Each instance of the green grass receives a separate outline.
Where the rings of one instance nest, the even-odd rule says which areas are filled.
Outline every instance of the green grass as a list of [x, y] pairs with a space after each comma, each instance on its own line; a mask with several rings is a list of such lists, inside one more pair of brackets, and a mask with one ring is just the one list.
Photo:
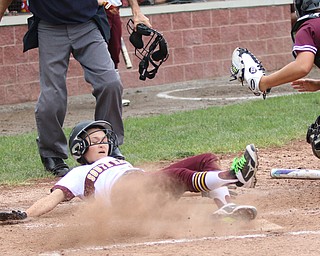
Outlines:
[[[308, 127], [320, 113], [320, 99], [318, 93], [308, 93], [274, 98], [260, 99], [244, 103], [225, 106], [213, 107], [206, 109], [140, 118], [128, 118], [124, 120], [125, 128], [125, 143], [120, 147], [127, 160], [134, 164], [141, 164], [147, 162], [156, 162], [162, 160], [172, 160], [205, 152], [226, 153], [242, 152], [246, 144], [253, 143], [260, 148], [283, 145], [294, 139], [304, 138]], [[43, 170], [38, 153], [35, 140], [36, 132], [13, 136], [0, 136], [0, 143], [0, 184], [18, 184], [26, 182], [31, 179], [50, 177], [51, 175]], [[77, 163], [70, 157], [67, 162], [71, 167]], [[66, 129], [65, 134], [69, 135], [71, 129]]]

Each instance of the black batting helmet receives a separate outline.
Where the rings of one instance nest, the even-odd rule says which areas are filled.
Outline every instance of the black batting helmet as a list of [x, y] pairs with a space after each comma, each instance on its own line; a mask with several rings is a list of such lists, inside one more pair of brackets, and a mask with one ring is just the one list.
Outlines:
[[81, 164], [87, 164], [87, 162], [83, 156], [87, 150], [90, 144], [86, 139], [88, 135], [87, 131], [92, 128], [101, 128], [105, 133], [108, 139], [109, 149], [108, 155], [110, 155], [114, 147], [118, 147], [118, 142], [116, 134], [113, 131], [111, 124], [103, 120], [93, 121], [87, 120], [89, 121], [83, 121], [77, 124], [73, 129], [70, 134], [69, 139], [69, 147], [71, 155], [75, 158], [75, 160]]

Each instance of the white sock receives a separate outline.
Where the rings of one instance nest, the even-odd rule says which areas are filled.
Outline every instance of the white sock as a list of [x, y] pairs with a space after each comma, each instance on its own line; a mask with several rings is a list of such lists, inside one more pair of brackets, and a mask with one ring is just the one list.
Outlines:
[[238, 182], [238, 179], [222, 179], [219, 177], [219, 173], [223, 172], [221, 171], [206, 171], [204, 172], [197, 172], [193, 174], [192, 181], [194, 186], [196, 190], [200, 191], [204, 191], [207, 192], [226, 185]]
[[221, 187], [211, 191], [209, 191], [209, 198], [214, 199], [221, 201], [223, 205], [228, 204], [227, 200], [226, 202], [226, 197], [230, 197], [230, 195], [228, 187], [224, 186]]
[[220, 187], [234, 183], [238, 182], [238, 179], [229, 179], [231, 180], [222, 179], [219, 177], [219, 173], [223, 172], [221, 171], [209, 171], [211, 172], [207, 172], [205, 176], [205, 183], [207, 187], [211, 190], [214, 190]]

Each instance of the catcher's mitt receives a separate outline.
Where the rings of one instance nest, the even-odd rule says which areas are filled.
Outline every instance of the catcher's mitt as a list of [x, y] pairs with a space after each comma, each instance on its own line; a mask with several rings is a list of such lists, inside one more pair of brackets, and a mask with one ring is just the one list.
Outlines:
[[261, 62], [247, 49], [238, 47], [234, 51], [232, 55], [232, 61], [230, 70], [232, 79], [230, 80], [236, 80], [240, 81], [243, 86], [243, 82], [246, 81], [250, 90], [257, 96], [263, 95], [263, 97], [265, 100], [266, 94], [270, 92], [270, 89], [265, 92], [260, 91], [259, 87], [259, 83], [262, 76], [265, 75], [265, 70]]
[[17, 210], [19, 211], [12, 210], [11, 212], [0, 212], [0, 221], [5, 221], [18, 220], [22, 220], [27, 218], [27, 213], [22, 211]]

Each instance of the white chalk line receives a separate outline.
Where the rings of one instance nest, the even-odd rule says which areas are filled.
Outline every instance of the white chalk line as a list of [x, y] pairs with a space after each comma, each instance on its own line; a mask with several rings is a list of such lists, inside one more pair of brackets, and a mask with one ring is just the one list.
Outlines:
[[[161, 245], [174, 244], [189, 243], [205, 241], [220, 240], [248, 239], [265, 238], [275, 236], [279, 236], [279, 232], [274, 233], [258, 234], [253, 234], [234, 236], [236, 235], [223, 236], [205, 237], [189, 239], [185, 238], [181, 239], [171, 239], [156, 241], [147, 242], [133, 243], [125, 243], [115, 244], [107, 246], [101, 246], [89, 247], [74, 249], [63, 249], [64, 254], [69, 252], [88, 251], [94, 251], [116, 249], [123, 249], [132, 247], [149, 246]], [[320, 230], [314, 230], [316, 231], [308, 230], [302, 231], [294, 231], [281, 233], [281, 235], [299, 236], [300, 235], [320, 235]], [[57, 250], [53, 252], [48, 252], [41, 254], [42, 256], [47, 255], [60, 255]]]
[[[232, 97], [204, 97], [206, 98], [198, 97], [183, 97], [168, 95], [172, 93], [185, 91], [190, 90], [201, 89], [206, 88], [212, 86], [207, 86], [205, 87], [195, 87], [179, 89], [172, 90], [158, 93], [156, 96], [160, 98], [171, 99], [181, 100], [202, 101], [214, 101], [223, 100], [227, 101], [244, 100], [257, 99], [260, 97], [262, 100], [262, 96], [252, 96]], [[268, 98], [272, 97], [285, 96], [285, 95], [298, 94], [295, 92], [287, 92], [285, 93], [270, 94], [267, 96]], [[222, 85], [216, 85], [214, 86], [220, 87], [224, 86]]]

